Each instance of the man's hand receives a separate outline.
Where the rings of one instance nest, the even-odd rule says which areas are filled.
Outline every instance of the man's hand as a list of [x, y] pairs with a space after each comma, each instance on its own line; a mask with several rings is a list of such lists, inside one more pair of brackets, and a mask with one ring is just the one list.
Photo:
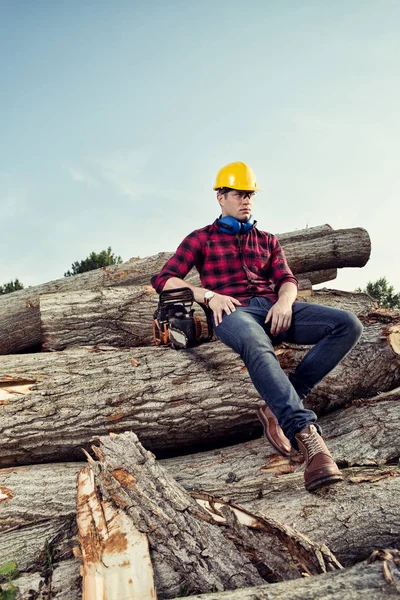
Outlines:
[[270, 330], [272, 335], [276, 336], [288, 330], [291, 324], [292, 318], [292, 302], [285, 296], [281, 296], [277, 301], [270, 309], [265, 320], [265, 324], [271, 321], [271, 326]]
[[236, 310], [235, 306], [239, 306], [241, 305], [240, 301], [232, 297], [215, 293], [214, 297], [209, 301], [209, 306], [213, 312], [214, 320], [216, 326], [222, 322], [223, 312], [229, 315]]

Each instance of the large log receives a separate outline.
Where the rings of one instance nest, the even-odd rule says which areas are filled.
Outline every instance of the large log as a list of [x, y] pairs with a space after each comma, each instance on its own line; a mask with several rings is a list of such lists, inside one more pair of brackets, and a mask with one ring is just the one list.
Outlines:
[[[36, 530], [37, 526], [55, 524], [52, 530], [57, 534], [60, 521], [68, 527], [75, 512], [76, 477], [83, 463], [75, 462], [37, 465], [0, 470], [0, 564], [12, 556], [17, 557], [19, 565], [25, 570], [43, 550], [45, 541], [42, 534]], [[210, 451], [160, 460], [160, 464], [166, 468], [178, 483], [187, 489], [212, 492], [221, 497], [241, 503], [255, 501], [276, 487], [277, 479], [285, 481], [285, 475], [300, 469], [299, 454], [294, 455], [290, 460], [277, 456], [275, 451], [263, 437], [255, 440]], [[400, 388], [367, 400], [357, 400], [354, 405], [321, 418], [319, 422], [332, 453], [341, 466], [383, 466], [388, 463], [396, 463], [400, 455]], [[74, 544], [64, 545], [62, 540], [52, 543], [56, 555], [68, 556]], [[28, 538], [34, 545], [32, 551], [27, 548]], [[9, 543], [2, 536], [9, 533]]]
[[[40, 313], [42, 328], [43, 349], [48, 351], [61, 350], [72, 346], [101, 344], [122, 347], [147, 346], [153, 344], [152, 325], [153, 315], [158, 303], [158, 296], [151, 286], [133, 286], [117, 287], [95, 291], [81, 291], [44, 295], [40, 299]], [[377, 308], [377, 302], [367, 294], [324, 289], [316, 292], [312, 296], [298, 299], [302, 301], [318, 303], [353, 312], [358, 315], [367, 313]], [[196, 315], [205, 317], [197, 304]]]
[[[281, 600], [285, 598], [292, 600], [357, 600], [384, 600], [399, 597], [398, 590], [400, 583], [400, 570], [398, 554], [395, 550], [382, 550], [375, 554], [372, 561], [366, 561], [349, 568], [328, 573], [294, 580], [225, 592], [214, 592], [207, 594], [190, 596], [192, 600]], [[68, 561], [55, 566], [50, 589], [58, 600], [81, 600], [81, 591], [76, 562]], [[49, 592], [49, 586], [43, 575], [39, 573], [28, 573], [18, 578], [15, 582], [21, 595], [19, 600], [32, 600], [32, 596], [38, 600], [47, 600]]]
[[0, 354], [8, 354], [18, 352], [28, 348], [34, 347], [41, 343], [41, 327], [39, 307], [39, 299], [41, 294], [68, 292], [80, 290], [98, 290], [105, 288], [122, 285], [142, 285], [148, 283], [151, 275], [159, 271], [166, 258], [166, 253], [159, 254], [142, 259], [134, 258], [120, 265], [115, 265], [73, 276], [64, 278], [24, 289], [13, 293], [0, 296]]
[[[284, 475], [271, 481], [266, 472], [257, 479], [230, 483], [214, 481], [214, 486], [208, 486], [208, 492], [215, 496], [238, 502], [251, 511], [256, 511], [292, 525], [312, 538], [329, 545], [344, 564], [352, 564], [364, 557], [374, 548], [392, 545], [399, 546], [399, 526], [397, 517], [399, 506], [399, 478], [393, 467], [376, 469], [355, 468], [344, 470], [345, 482], [331, 490], [312, 495], [305, 492], [302, 482], [302, 474]], [[76, 521], [69, 516], [75, 511], [75, 507], [76, 475], [80, 465], [74, 463], [62, 472], [59, 465], [43, 465], [35, 467], [31, 479], [27, 471], [22, 468], [15, 469], [8, 489], [14, 492], [18, 505], [13, 507], [12, 498], [5, 502], [8, 519], [8, 529], [0, 534], [0, 564], [11, 559], [17, 562], [20, 572], [40, 570], [42, 574], [47, 570], [47, 578], [72, 560], [72, 549], [77, 543]], [[53, 500], [64, 493], [70, 500], [62, 504], [59, 515], [50, 514], [45, 502], [45, 496], [49, 496], [50, 490]], [[174, 477], [176, 468], [170, 468], [172, 461], [164, 461], [163, 464]], [[48, 526], [48, 538], [43, 533], [42, 515]], [[62, 519], [67, 527], [63, 532], [64, 538], [60, 535]], [[39, 493], [39, 499], [31, 494], [34, 487]], [[75, 577], [78, 578], [79, 566], [75, 561]], [[24, 522], [22, 511], [29, 513], [29, 518]], [[359, 508], [356, 516], [354, 513], [354, 502]], [[45, 476], [49, 476], [49, 484], [45, 484]], [[12, 518], [21, 525], [12, 525]], [[35, 483], [34, 477], [39, 475], [40, 479]], [[194, 480], [198, 490], [199, 479]], [[59, 535], [52, 535], [58, 529]], [[36, 520], [31, 520], [33, 513]]]
[[370, 239], [367, 230], [360, 228], [352, 228], [318, 233], [308, 236], [305, 240], [293, 237], [282, 243], [287, 260], [294, 273], [303, 273], [309, 271], [335, 268], [352, 267], [363, 267], [369, 260], [371, 248]]
[[[169, 348], [103, 349], [75, 349], [57, 353], [43, 353], [2, 357], [0, 364], [0, 374], [2, 419], [0, 426], [0, 466], [73, 459], [80, 456], [80, 447], [87, 447], [92, 436], [133, 429], [148, 449], [160, 452], [209, 447], [223, 444], [237, 436], [248, 439], [260, 430], [255, 411], [262, 404], [238, 355], [218, 341], [190, 350], [178, 352]], [[343, 361], [309, 396], [307, 403], [319, 412], [343, 405], [360, 396], [367, 397], [400, 385], [400, 353], [398, 319], [387, 316], [391, 323], [366, 323], [363, 340]], [[277, 349], [278, 357], [283, 367], [292, 369], [305, 352], [303, 347]]]
[[[184, 488], [200, 490], [262, 510], [265, 502], [269, 513], [276, 493], [282, 504], [299, 499], [298, 511], [301, 517], [305, 516], [303, 531], [307, 534], [309, 523], [316, 530], [312, 537], [328, 540], [342, 562], [347, 564], [364, 556], [367, 550], [392, 542], [397, 530], [390, 527], [393, 511], [397, 512], [398, 490], [393, 488], [393, 468], [376, 470], [354, 469], [345, 471], [347, 487], [341, 490], [340, 506], [345, 508], [344, 517], [336, 523], [331, 522], [337, 517], [336, 507], [330, 518], [325, 517], [326, 502], [331, 505], [333, 498], [323, 496], [314, 519], [307, 508], [310, 497], [304, 490], [302, 474], [287, 476], [295, 470], [299, 471], [298, 455], [289, 460], [278, 457], [268, 443], [262, 439], [217, 450], [160, 461]], [[0, 470], [0, 513], [2, 529], [0, 533], [0, 563], [15, 559], [21, 571], [44, 568], [50, 547], [54, 563], [69, 558], [76, 543], [76, 529], [74, 520], [76, 479], [81, 463], [67, 463]], [[400, 418], [400, 388], [372, 399], [358, 400], [351, 407], [321, 418], [320, 423], [334, 456], [341, 464], [376, 465], [397, 461], [400, 454], [399, 438]], [[369, 515], [368, 519], [350, 519], [355, 493], [358, 503]], [[297, 524], [298, 514], [289, 508], [285, 513]]]
[[[276, 478], [297, 471], [302, 460], [299, 454], [295, 454], [289, 459], [277, 455], [275, 450], [263, 437], [251, 441], [202, 452], [160, 460], [161, 464], [167, 467], [175, 479], [187, 489], [210, 491], [226, 498], [228, 493], [223, 491], [226, 484], [240, 482], [241, 486], [240, 496], [230, 496], [234, 501], [241, 502], [254, 500], [273, 485]], [[349, 407], [321, 417], [319, 421], [323, 434], [336, 461], [342, 466], [380, 466], [397, 463], [400, 456], [400, 387], [369, 399], [357, 399]], [[242, 496], [249, 482], [248, 497]], [[235, 491], [239, 491], [239, 486], [235, 486]]]
[[[82, 290], [99, 290], [105, 287], [125, 285], [145, 285], [149, 283], [151, 276], [159, 271], [171, 253], [160, 253], [160, 254], [142, 259], [133, 259], [121, 265], [116, 265], [47, 283], [9, 294], [0, 297], [0, 354], [10, 354], [41, 344], [41, 336], [39, 312], [39, 298], [41, 294]], [[349, 229], [334, 231], [324, 226], [287, 234], [282, 244], [290, 264], [296, 273], [350, 266], [363, 266], [369, 258], [370, 244], [368, 233], [362, 229]], [[191, 273], [187, 281], [197, 281], [195, 274]]]

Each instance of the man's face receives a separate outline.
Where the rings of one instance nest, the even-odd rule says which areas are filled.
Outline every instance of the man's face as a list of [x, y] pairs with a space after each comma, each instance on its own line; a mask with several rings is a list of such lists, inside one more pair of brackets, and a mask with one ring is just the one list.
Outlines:
[[217, 193], [217, 199], [221, 207], [222, 216], [230, 216], [242, 221], [247, 221], [251, 215], [254, 193], [253, 191], [237, 190], [231, 190], [225, 194]]

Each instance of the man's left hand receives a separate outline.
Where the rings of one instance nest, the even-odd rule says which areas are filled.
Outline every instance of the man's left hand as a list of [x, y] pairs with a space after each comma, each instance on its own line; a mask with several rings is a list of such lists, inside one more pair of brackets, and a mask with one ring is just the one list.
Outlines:
[[292, 302], [285, 297], [280, 297], [277, 301], [271, 308], [266, 316], [265, 323], [271, 321], [271, 325], [270, 330], [272, 335], [276, 336], [287, 331], [290, 327], [292, 319]]

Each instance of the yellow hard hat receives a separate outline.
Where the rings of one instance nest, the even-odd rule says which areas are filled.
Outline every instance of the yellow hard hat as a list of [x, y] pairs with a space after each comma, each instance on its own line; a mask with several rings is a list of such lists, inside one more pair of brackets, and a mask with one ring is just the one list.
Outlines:
[[243, 162], [233, 162], [221, 168], [217, 175], [213, 189], [217, 190], [221, 188], [229, 188], [238, 190], [261, 191], [257, 186], [254, 172], [252, 168]]

